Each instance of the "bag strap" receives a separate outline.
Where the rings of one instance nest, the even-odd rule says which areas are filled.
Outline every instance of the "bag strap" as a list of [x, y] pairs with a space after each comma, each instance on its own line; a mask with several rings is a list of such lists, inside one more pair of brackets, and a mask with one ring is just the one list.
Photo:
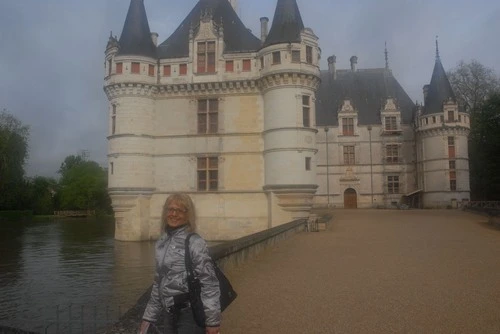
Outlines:
[[187, 235], [185, 242], [185, 266], [187, 271], [188, 279], [193, 277], [195, 276], [194, 273], [191, 256], [190, 251], [189, 244], [190, 238], [196, 233], [191, 233]]

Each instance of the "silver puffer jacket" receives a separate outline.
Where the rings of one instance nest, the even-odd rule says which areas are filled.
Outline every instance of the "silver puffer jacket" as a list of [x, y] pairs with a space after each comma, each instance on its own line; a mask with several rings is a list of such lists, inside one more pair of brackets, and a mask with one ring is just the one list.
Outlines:
[[[150, 299], [146, 307], [143, 317], [144, 320], [154, 322], [158, 320], [162, 308], [167, 308], [174, 305], [173, 295], [183, 294], [188, 292], [187, 278], [187, 273], [185, 265], [185, 239], [189, 233], [186, 226], [173, 231], [170, 235], [166, 233], [157, 241], [155, 248], [156, 267], [154, 283]], [[202, 287], [201, 296], [204, 306], [207, 326], [212, 327], [219, 326], [221, 320], [219, 283], [215, 273], [213, 263], [208, 251], [207, 245], [204, 239], [195, 233], [190, 239], [189, 246], [195, 274], [199, 279]]]

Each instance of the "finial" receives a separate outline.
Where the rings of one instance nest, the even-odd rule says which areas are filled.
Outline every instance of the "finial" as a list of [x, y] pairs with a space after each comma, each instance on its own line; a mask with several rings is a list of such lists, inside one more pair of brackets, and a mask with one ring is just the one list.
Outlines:
[[436, 60], [439, 60], [440, 59], [439, 50], [438, 39], [438, 35], [436, 35]]
[[388, 57], [387, 42], [385, 42], [385, 68], [388, 69], [389, 69], [389, 61]]

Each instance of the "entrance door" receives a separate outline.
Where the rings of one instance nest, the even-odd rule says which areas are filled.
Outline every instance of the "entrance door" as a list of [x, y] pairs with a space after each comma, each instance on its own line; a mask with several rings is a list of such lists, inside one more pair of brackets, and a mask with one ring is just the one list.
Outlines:
[[344, 195], [344, 208], [349, 209], [353, 209], [357, 208], [357, 195], [355, 190], [351, 188], [349, 188], [345, 190]]

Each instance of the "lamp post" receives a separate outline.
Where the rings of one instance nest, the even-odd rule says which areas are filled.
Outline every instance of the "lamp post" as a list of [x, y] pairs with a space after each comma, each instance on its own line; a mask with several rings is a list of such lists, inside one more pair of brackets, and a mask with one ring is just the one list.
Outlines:
[[372, 126], [370, 125], [368, 125], [367, 130], [368, 128], [369, 136], [369, 142], [370, 160], [370, 172], [371, 196], [371, 203], [372, 209], [374, 205], [373, 190], [373, 172], [372, 153], [372, 143], [371, 136]]
[[326, 167], [327, 185], [327, 205], [328, 209], [330, 207], [329, 188], [329, 169], [328, 146], [328, 131], [329, 131], [328, 127], [325, 127], [324, 129], [325, 133], [326, 151]]

